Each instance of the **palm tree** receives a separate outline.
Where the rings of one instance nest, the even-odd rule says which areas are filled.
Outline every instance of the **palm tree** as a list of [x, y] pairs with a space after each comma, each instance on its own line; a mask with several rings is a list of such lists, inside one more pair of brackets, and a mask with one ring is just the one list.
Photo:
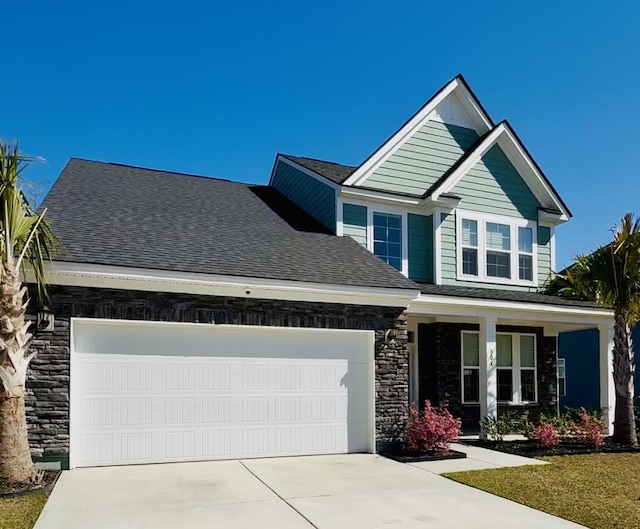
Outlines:
[[28, 439], [25, 406], [25, 385], [28, 366], [35, 353], [27, 353], [33, 335], [29, 331], [29, 322], [24, 321], [28, 302], [24, 276], [26, 265], [32, 273], [40, 296], [45, 293], [45, 264], [57, 242], [44, 218], [44, 212], [38, 214], [30, 204], [20, 188], [20, 174], [33, 159], [20, 155], [18, 145], [0, 141], [0, 480], [9, 483], [25, 483], [34, 482], [38, 476], [30, 454]]
[[633, 214], [628, 213], [621, 219], [620, 224], [613, 229], [613, 242], [599, 248], [591, 254], [579, 256], [574, 264], [552, 279], [547, 289], [549, 293], [562, 295], [595, 302], [613, 308], [614, 315], [613, 376], [616, 396], [613, 441], [632, 446], [638, 446], [634, 415], [633, 390], [635, 366], [631, 337], [631, 330], [640, 319], [640, 220], [635, 219]]

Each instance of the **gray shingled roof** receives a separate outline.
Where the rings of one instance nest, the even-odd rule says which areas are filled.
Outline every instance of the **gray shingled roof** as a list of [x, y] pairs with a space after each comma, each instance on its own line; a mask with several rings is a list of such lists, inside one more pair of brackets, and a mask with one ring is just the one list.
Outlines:
[[338, 184], [342, 184], [350, 176], [355, 172], [358, 167], [354, 166], [348, 166], [332, 162], [310, 158], [293, 156], [289, 155], [281, 154], [281, 156], [293, 161], [306, 168]]
[[452, 285], [438, 285], [427, 283], [418, 283], [422, 294], [481, 299], [534, 303], [550, 305], [583, 307], [596, 308], [604, 308], [592, 302], [582, 301], [564, 297], [549, 295], [536, 292], [530, 292], [471, 287]]
[[[298, 231], [285, 220], [297, 207], [282, 196], [273, 201], [273, 190], [265, 199], [264, 186], [254, 186], [223, 180], [71, 158], [43, 203], [52, 227], [65, 249], [60, 259], [64, 261], [166, 270], [370, 287], [382, 287], [417, 290], [417, 286], [349, 238], [310, 231]], [[285, 208], [288, 214], [279, 215], [274, 207]], [[305, 213], [300, 210], [293, 216], [299, 219]]]

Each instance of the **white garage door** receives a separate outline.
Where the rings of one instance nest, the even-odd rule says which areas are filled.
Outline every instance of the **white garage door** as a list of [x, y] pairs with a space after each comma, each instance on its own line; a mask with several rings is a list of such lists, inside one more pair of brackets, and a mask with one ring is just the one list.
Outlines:
[[373, 333], [369, 331], [347, 331], [195, 324], [135, 322], [110, 320], [73, 319], [72, 326], [70, 463], [72, 467], [354, 452], [374, 451], [373, 386]]

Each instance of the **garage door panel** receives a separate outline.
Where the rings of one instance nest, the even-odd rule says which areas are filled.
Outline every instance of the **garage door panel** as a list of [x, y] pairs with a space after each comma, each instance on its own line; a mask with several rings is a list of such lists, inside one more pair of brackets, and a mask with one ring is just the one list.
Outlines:
[[[171, 333], [157, 332], [157, 324], [105, 325], [90, 323], [75, 326], [74, 337], [72, 399], [72, 466], [87, 466], [361, 451], [369, 450], [371, 429], [371, 335], [363, 332], [340, 332], [337, 337], [331, 331], [275, 332], [265, 328], [259, 333], [251, 327], [246, 338], [245, 328], [195, 326], [171, 326]], [[146, 343], [138, 336], [134, 342], [138, 350], [124, 354], [116, 348], [134, 334], [146, 337]], [[177, 343], [182, 344], [181, 354], [156, 354]], [[250, 343], [261, 351], [231, 346], [235, 335], [241, 344]], [[206, 345], [199, 340], [203, 327], [208, 337]], [[105, 327], [114, 338], [107, 348]], [[88, 339], [95, 330], [95, 340]]]

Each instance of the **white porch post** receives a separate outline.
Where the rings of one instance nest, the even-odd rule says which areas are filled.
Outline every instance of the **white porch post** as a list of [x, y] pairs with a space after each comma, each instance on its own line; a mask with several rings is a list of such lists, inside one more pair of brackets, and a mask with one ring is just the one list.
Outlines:
[[606, 408], [605, 415], [605, 423], [608, 429], [607, 434], [610, 435], [613, 433], [613, 425], [615, 413], [615, 388], [613, 378], [613, 325], [601, 325], [598, 327], [599, 333], [599, 362], [600, 370], [600, 408]]
[[480, 399], [480, 410], [481, 420], [488, 416], [496, 419], [498, 410], [497, 399], [496, 349], [496, 325], [497, 319], [494, 317], [487, 317], [480, 320], [480, 360], [481, 364]]

